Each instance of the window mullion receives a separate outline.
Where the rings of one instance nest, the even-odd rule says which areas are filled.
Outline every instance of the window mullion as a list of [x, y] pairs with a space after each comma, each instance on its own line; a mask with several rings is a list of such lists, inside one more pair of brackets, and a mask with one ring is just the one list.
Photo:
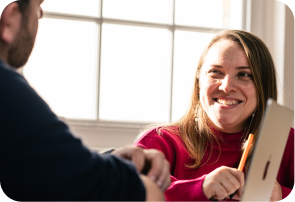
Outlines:
[[172, 11], [172, 30], [171, 28], [172, 35], [172, 39], [171, 56], [171, 72], [170, 87], [171, 85], [170, 94], [170, 111], [169, 122], [172, 122], [172, 117], [173, 101], [173, 79], [174, 63], [174, 43], [175, 27], [175, 0], [173, 0]]
[[102, 32], [103, 14], [102, 16], [103, 8], [103, 0], [100, 0], [100, 18], [101, 20], [99, 22], [99, 38], [98, 57], [98, 62], [97, 81], [97, 112], [96, 121], [99, 122], [99, 118], [100, 104], [99, 106], [100, 100], [100, 92], [101, 70], [101, 52], [102, 36]]

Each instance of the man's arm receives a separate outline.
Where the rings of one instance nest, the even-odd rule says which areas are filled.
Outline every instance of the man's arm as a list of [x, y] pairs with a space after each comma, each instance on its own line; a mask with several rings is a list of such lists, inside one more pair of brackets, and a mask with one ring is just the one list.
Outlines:
[[145, 189], [140, 177], [135, 167], [131, 162], [122, 160], [115, 156], [111, 155], [105, 156], [90, 151], [84, 146], [80, 140], [74, 137], [67, 126], [61, 121], [56, 116], [47, 105], [28, 84], [23, 77], [0, 64], [0, 133], [0, 162], [3, 162], [0, 167], [0, 176], [1, 186], [6, 195], [13, 199], [18, 201], [27, 200], [47, 200], [51, 201], [58, 200], [114, 200], [127, 201], [134, 200], [141, 201], [145, 199]]

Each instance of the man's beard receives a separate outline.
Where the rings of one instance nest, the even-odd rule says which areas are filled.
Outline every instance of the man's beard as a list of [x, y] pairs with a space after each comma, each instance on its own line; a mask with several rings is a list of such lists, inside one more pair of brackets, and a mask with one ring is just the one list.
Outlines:
[[27, 23], [23, 22], [20, 30], [16, 37], [16, 38], [12, 43], [10, 48], [8, 52], [7, 61], [9, 65], [15, 68], [19, 68], [24, 66], [27, 62], [30, 55], [34, 46], [34, 42], [35, 40], [30, 33], [28, 29]]

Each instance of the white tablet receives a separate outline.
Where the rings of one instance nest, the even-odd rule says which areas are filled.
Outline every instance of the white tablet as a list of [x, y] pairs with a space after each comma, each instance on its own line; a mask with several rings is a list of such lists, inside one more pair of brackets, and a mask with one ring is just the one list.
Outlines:
[[269, 201], [278, 172], [281, 161], [285, 148], [294, 116], [294, 112], [291, 110], [278, 104], [274, 100], [270, 99], [267, 101], [267, 105], [265, 114], [254, 151], [252, 159], [250, 163], [249, 171], [246, 177], [245, 186], [241, 201]]

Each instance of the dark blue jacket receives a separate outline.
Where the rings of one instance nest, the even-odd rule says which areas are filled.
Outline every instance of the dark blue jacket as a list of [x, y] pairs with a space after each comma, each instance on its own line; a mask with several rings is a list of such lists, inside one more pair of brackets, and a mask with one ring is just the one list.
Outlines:
[[74, 137], [69, 130], [66, 124], [59, 120], [49, 107], [29, 85], [25, 79], [5, 64], [0, 59], [0, 181], [2, 189], [7, 196], [17, 201], [26, 200], [65, 200], [69, 201], [76, 200], [129, 200], [145, 201], [145, 190], [133, 164], [126, 160], [120, 159], [111, 155], [100, 155], [87, 149], [81, 142], [81, 140]]

